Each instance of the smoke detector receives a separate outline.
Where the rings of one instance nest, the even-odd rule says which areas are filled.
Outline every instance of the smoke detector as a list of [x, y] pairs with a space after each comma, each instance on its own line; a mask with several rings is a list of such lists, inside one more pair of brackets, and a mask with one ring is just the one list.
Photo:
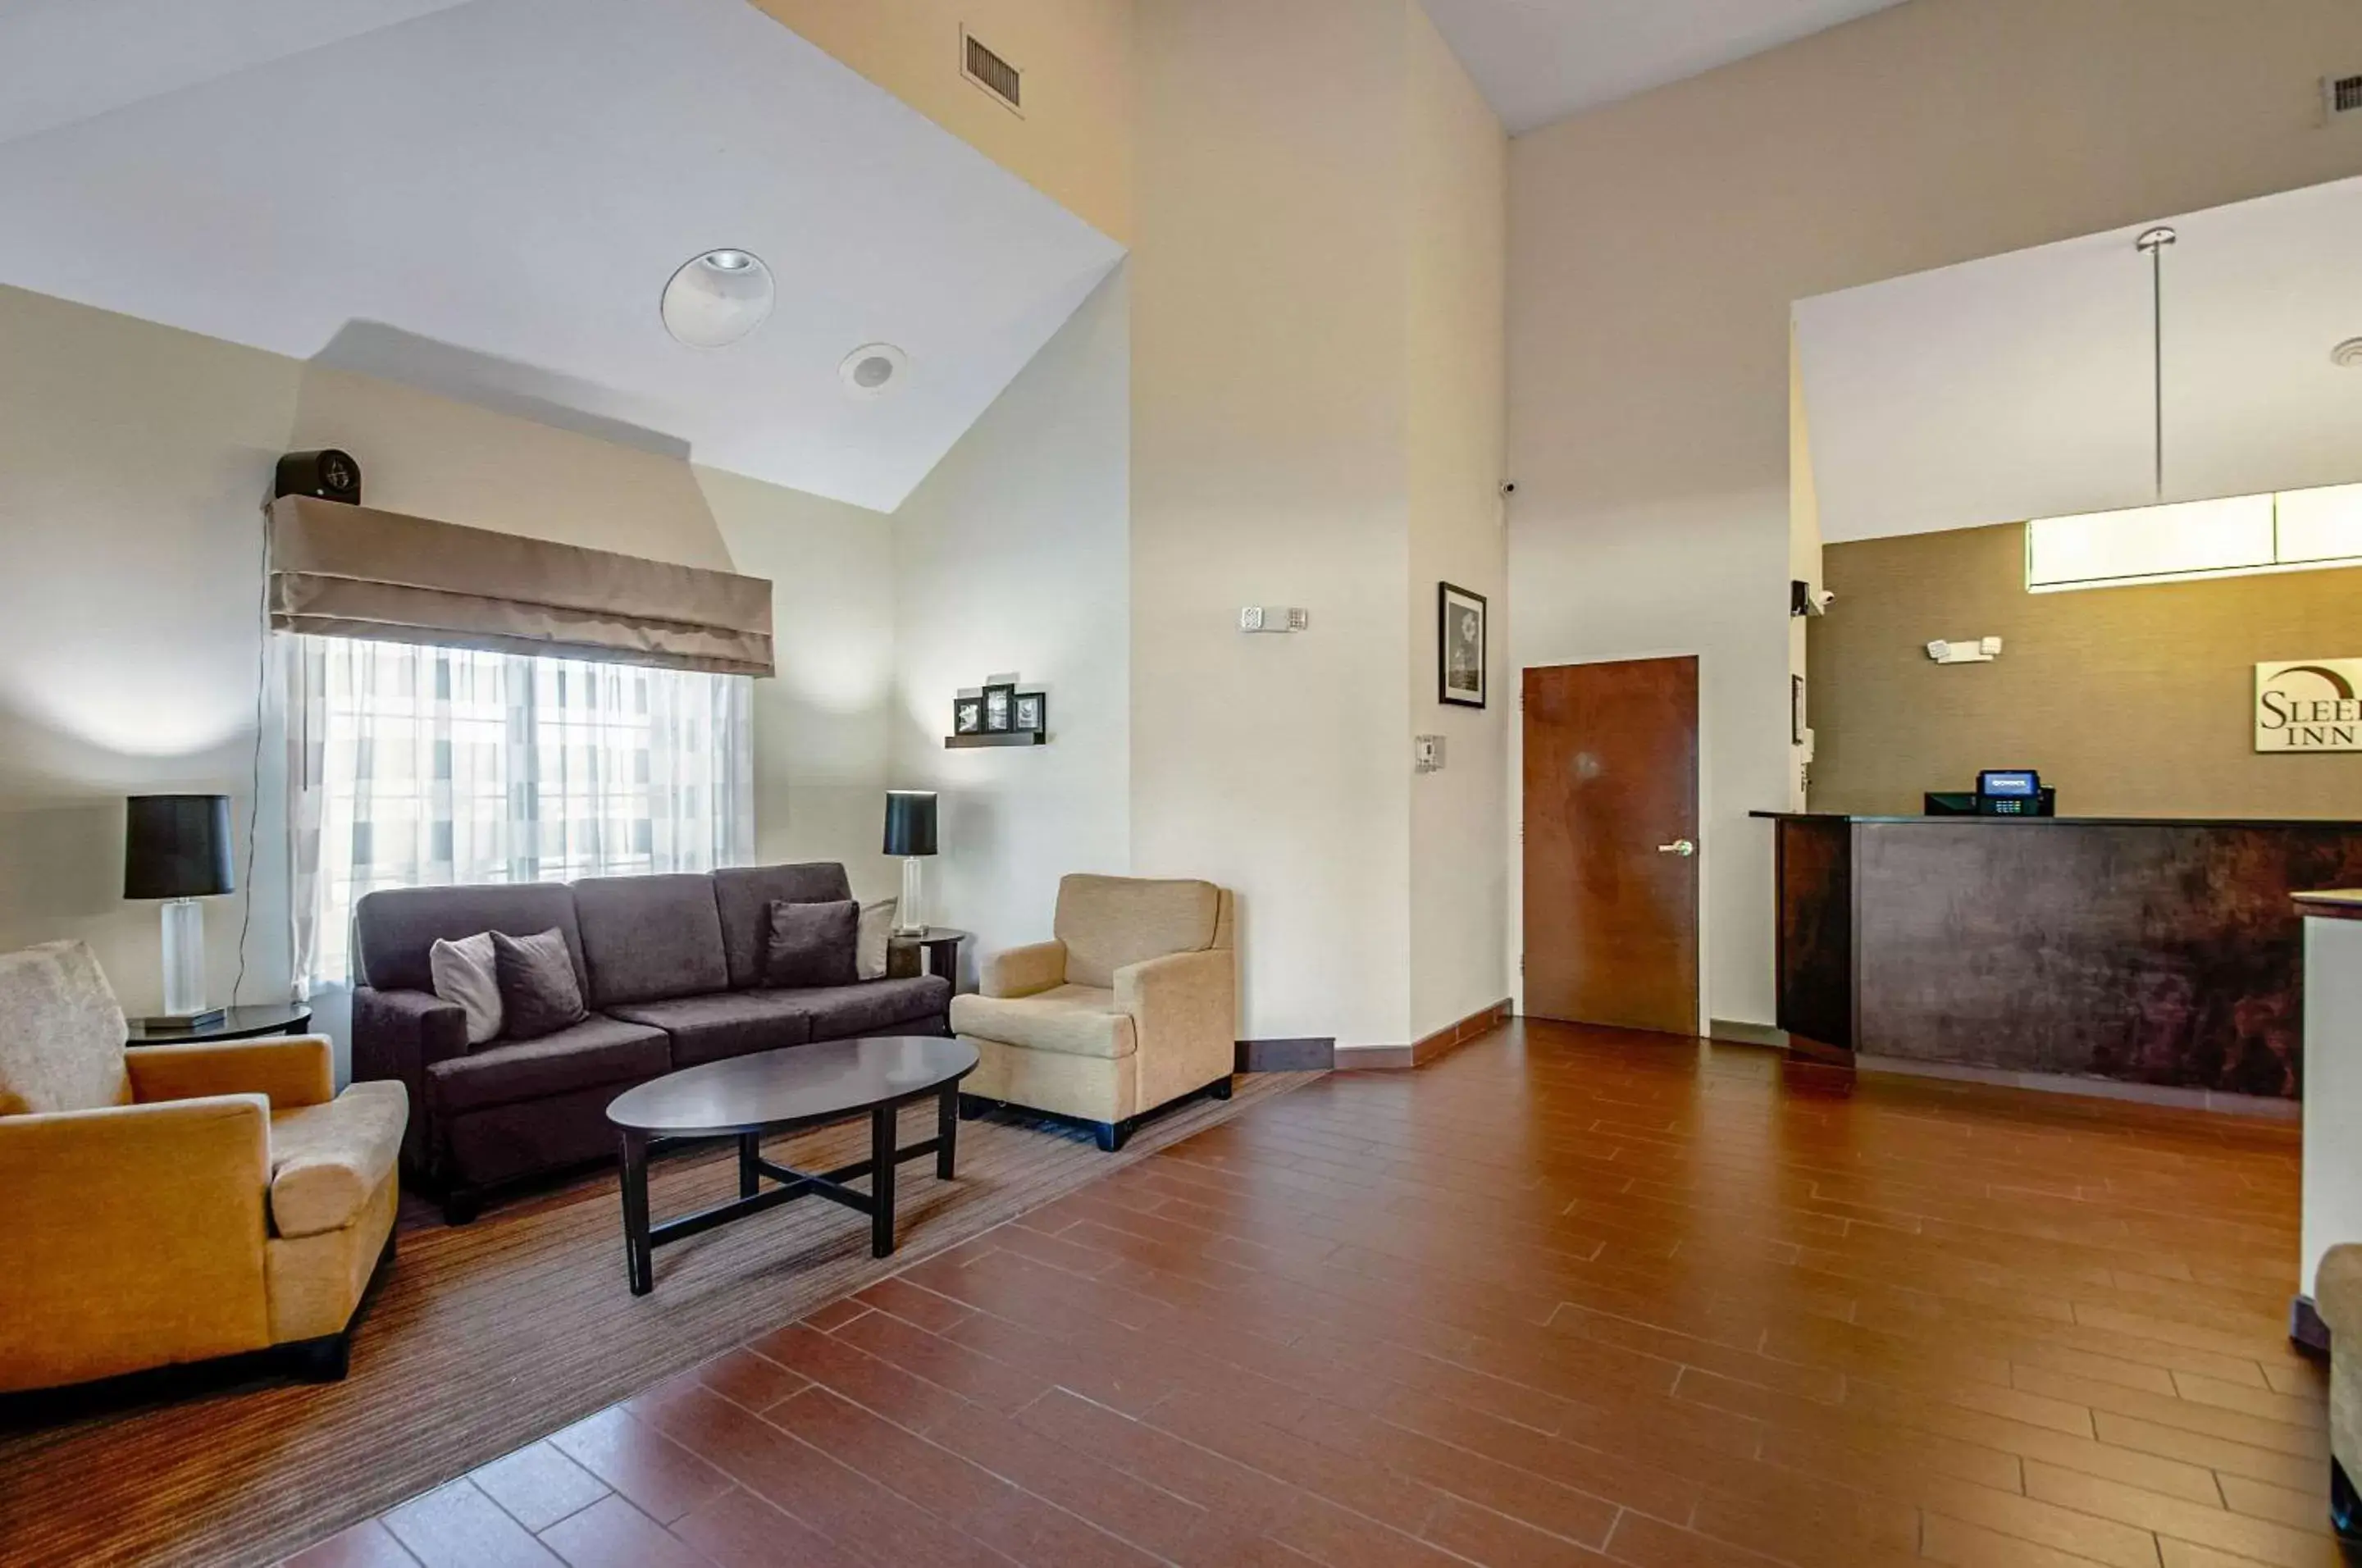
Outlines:
[[2362, 337], [2355, 337], [2340, 342], [2332, 349], [2330, 357], [2334, 364], [2342, 369], [2362, 369]]
[[900, 348], [881, 342], [861, 346], [846, 356], [839, 365], [839, 374], [849, 396], [866, 401], [877, 400], [898, 389], [908, 369], [908, 357]]

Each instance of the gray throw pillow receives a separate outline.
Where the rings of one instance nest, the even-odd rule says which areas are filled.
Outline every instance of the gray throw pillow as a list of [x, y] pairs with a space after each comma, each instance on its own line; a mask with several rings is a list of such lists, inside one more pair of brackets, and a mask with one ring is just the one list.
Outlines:
[[497, 932], [491, 933], [504, 1023], [503, 1039], [521, 1041], [541, 1037], [577, 1023], [587, 1016], [579, 979], [561, 932], [555, 928], [520, 939]]
[[763, 970], [763, 985], [773, 988], [811, 988], [855, 984], [856, 955], [860, 911], [858, 902], [850, 900], [813, 903], [777, 900], [771, 902]]

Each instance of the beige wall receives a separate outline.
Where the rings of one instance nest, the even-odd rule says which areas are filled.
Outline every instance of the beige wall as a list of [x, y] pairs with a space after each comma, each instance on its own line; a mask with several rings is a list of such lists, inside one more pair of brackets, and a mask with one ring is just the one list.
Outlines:
[[[1120, 242], [1132, 238], [1132, 3], [1121, 0], [754, 0], [759, 7]], [[961, 27], [1022, 71], [1023, 116], [1014, 114], [962, 75]]]
[[2190, 0], [1916, 0], [1804, 42], [1518, 138], [1511, 146], [1510, 469], [1520, 488], [1511, 515], [1515, 665], [1694, 651], [1703, 657], [1706, 1005], [1711, 1016], [1761, 1022], [1772, 1015], [1770, 841], [1745, 812], [1789, 800], [1786, 583], [1791, 565], [1787, 425], [1790, 302], [1836, 289], [2362, 171], [2362, 136], [2315, 129], [2318, 77], [2362, 53], [2362, 13], [2338, 0], [2275, 0], [2268, 6]]
[[[1486, 559], [1463, 539], [1473, 470], [1484, 462], [1483, 397], [1496, 340], [1451, 332], [1484, 317], [1485, 199], [1448, 187], [1496, 179], [1497, 146], [1474, 132], [1472, 103], [1410, 5], [1316, 0], [1277, 7], [1244, 0], [1147, 0], [1139, 8], [1138, 232], [1132, 265], [1132, 846], [1141, 873], [1204, 876], [1239, 889], [1245, 1034], [1253, 1038], [1334, 1035], [1345, 1045], [1403, 1043], [1414, 1037], [1413, 864], [1446, 917], [1486, 873], [1460, 863], [1434, 822], [1414, 823], [1410, 734], [1436, 728], [1431, 668], [1412, 651], [1429, 637], [1438, 561], [1483, 581]], [[1489, 922], [1475, 912], [1473, 938], [1420, 959], [1420, 1013], [1468, 994], [1497, 999], [1502, 955], [1484, 952]], [[1236, 611], [1244, 604], [1305, 606], [1310, 630], [1288, 636], [1240, 634]], [[1424, 780], [1440, 803], [1485, 772], [1483, 721], [1466, 727], [1455, 773]], [[1476, 801], [1472, 836], [1497, 867], [1499, 807]], [[1428, 380], [1470, 389], [1476, 409], [1440, 409], [1419, 389]], [[1413, 239], [1421, 217], [1449, 215], [1454, 227], [1427, 253]]]
[[[2269, 660], [2362, 657], [2362, 569], [2312, 571], [2040, 594], [2025, 591], [2024, 526], [2012, 525], [1827, 546], [1823, 558], [1838, 605], [1813, 628], [1812, 677], [1820, 744], [1811, 798], [1814, 810], [1916, 812], [1923, 790], [1972, 789], [1980, 767], [2037, 767], [2067, 814], [2362, 818], [2362, 755], [2258, 754], [2253, 749], [2254, 665]], [[1925, 657], [1928, 640], [2002, 635], [2003, 657], [1990, 664], [1939, 667]]]
[[[230, 793], [241, 830], [259, 801], [252, 895], [245, 1000], [285, 996], [289, 977], [281, 771], [276, 742], [256, 749], [263, 502], [280, 453], [330, 443], [359, 458], [369, 500], [396, 510], [665, 559], [774, 576], [787, 679], [757, 684], [758, 836], [766, 848], [846, 861], [876, 886], [875, 825], [847, 801], [883, 787], [891, 585], [885, 520], [750, 480], [694, 471], [684, 462], [24, 291], [0, 291], [0, 530], [9, 569], [0, 573], [0, 949], [72, 936], [91, 941], [130, 1011], [153, 1010], [160, 1000], [155, 905], [120, 899], [123, 795], [163, 791]], [[211, 987], [226, 998], [236, 972], [247, 892], [205, 902]]]
[[[1129, 291], [1120, 268], [1077, 311], [911, 496], [893, 518], [897, 674], [892, 717], [892, 782], [938, 790], [941, 852], [927, 868], [934, 921], [976, 933], [969, 956], [1049, 937], [1058, 878], [1075, 870], [1122, 874], [1131, 869], [1130, 791]], [[954, 695], [1004, 673], [1048, 693], [1049, 745], [946, 750]]]
[[1499, 682], [1507, 635], [1506, 519], [1501, 493], [1506, 433], [1505, 260], [1507, 143], [1498, 121], [1423, 11], [1408, 9], [1409, 320], [1408, 324], [1409, 729], [1446, 738], [1446, 767], [1410, 780], [1409, 1036], [1416, 1039], [1497, 1002], [1509, 992], [1506, 917], [1508, 801], [1505, 739], [1515, 711], [1514, 685], [1498, 684], [1485, 711], [1445, 705], [1437, 699], [1438, 582], [1448, 581], [1487, 596], [1492, 676]]

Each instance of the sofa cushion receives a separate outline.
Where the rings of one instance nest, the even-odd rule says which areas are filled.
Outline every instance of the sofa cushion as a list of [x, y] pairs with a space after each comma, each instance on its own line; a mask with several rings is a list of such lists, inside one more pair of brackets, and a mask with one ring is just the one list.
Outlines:
[[727, 989], [730, 983], [712, 878], [701, 873], [583, 879], [573, 886], [590, 980], [590, 1004], [602, 1010], [615, 1004], [656, 1000]]
[[92, 951], [82, 942], [57, 942], [0, 955], [0, 1115], [93, 1110], [128, 1103], [132, 1097], [125, 1059], [126, 1020]]
[[494, 933], [487, 932], [457, 940], [438, 939], [430, 947], [429, 965], [436, 997], [460, 1008], [466, 1019], [465, 1032], [469, 1045], [489, 1042], [502, 1033], [504, 1015], [499, 986]]
[[342, 1228], [362, 1214], [372, 1194], [392, 1173], [407, 1124], [408, 1099], [403, 1085], [391, 1080], [354, 1083], [333, 1101], [272, 1113], [270, 1131], [270, 1214], [274, 1234], [287, 1238], [318, 1234]]
[[814, 903], [776, 900], [769, 906], [769, 927], [766, 943], [763, 984], [771, 988], [804, 988], [850, 985], [859, 978], [856, 963], [861, 908], [850, 900]]
[[1221, 891], [1211, 883], [1195, 880], [1159, 880], [1076, 874], [1061, 878], [1053, 933], [1067, 945], [1065, 977], [1077, 986], [1111, 988], [1115, 971], [1131, 964], [1179, 952], [1201, 950], [1214, 944]]
[[1127, 1014], [1115, 1010], [1111, 989], [1071, 984], [1019, 998], [992, 998], [965, 994], [951, 1000], [951, 1022], [955, 1033], [1039, 1050], [1113, 1059], [1132, 1055], [1137, 1048], [1134, 1021]]
[[617, 1018], [663, 1030], [670, 1038], [672, 1065], [678, 1068], [759, 1051], [805, 1043], [812, 1038], [811, 1016], [794, 1003], [794, 993], [757, 990], [742, 992], [722, 991], [701, 996], [621, 1005], [613, 1010]]
[[640, 1081], [671, 1070], [667, 1035], [655, 1028], [595, 1014], [571, 1027], [535, 1040], [498, 1043], [427, 1066], [428, 1097], [437, 1110], [453, 1112], [543, 1099], [578, 1089]]
[[355, 910], [355, 977], [376, 988], [434, 992], [430, 952], [436, 939], [455, 940], [491, 931], [521, 937], [555, 928], [562, 933], [580, 978], [585, 975], [572, 890], [564, 884], [544, 883], [384, 889], [363, 895]]
[[926, 1023], [928, 1032], [937, 1032], [951, 997], [951, 982], [943, 977], [924, 976], [772, 993], [809, 1019], [813, 1041], [893, 1032], [900, 1025]]
[[730, 988], [742, 989], [760, 986], [768, 923], [768, 906], [772, 901], [810, 902], [840, 901], [853, 897], [844, 867], [834, 862], [718, 869], [711, 878], [723, 933]]
[[503, 933], [491, 933], [504, 1034], [511, 1041], [524, 1041], [546, 1036], [581, 1021], [588, 1010], [559, 932], [553, 930], [524, 937], [513, 937]]

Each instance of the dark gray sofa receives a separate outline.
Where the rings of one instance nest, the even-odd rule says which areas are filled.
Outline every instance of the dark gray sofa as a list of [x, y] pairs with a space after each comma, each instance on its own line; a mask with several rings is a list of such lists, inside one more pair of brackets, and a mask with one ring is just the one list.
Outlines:
[[[475, 1214], [488, 1187], [615, 1154], [616, 1143], [604, 1109], [624, 1088], [677, 1068], [770, 1048], [868, 1034], [948, 1034], [949, 980], [933, 975], [807, 989], [766, 989], [760, 982], [770, 902], [840, 901], [852, 896], [841, 865], [816, 864], [537, 884], [396, 889], [366, 894], [356, 910], [352, 1062], [355, 1079], [400, 1079], [413, 1106], [403, 1154], [408, 1179], [440, 1198], [455, 1223]], [[428, 955], [434, 942], [493, 930], [522, 937], [555, 928], [565, 935], [590, 1014], [583, 1022], [543, 1038], [467, 1046], [461, 1010], [432, 994]]]

